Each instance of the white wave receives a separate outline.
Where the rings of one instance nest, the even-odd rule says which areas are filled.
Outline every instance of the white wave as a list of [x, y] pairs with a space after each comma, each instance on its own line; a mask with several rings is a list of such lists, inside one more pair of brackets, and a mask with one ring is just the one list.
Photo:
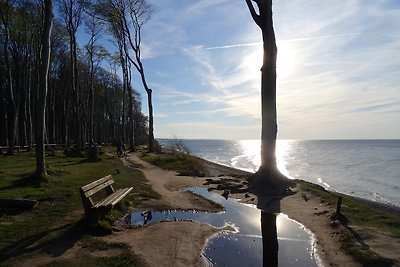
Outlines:
[[328, 183], [325, 182], [320, 178], [317, 179], [318, 183], [322, 184], [326, 189], [327, 189], [331, 187]]

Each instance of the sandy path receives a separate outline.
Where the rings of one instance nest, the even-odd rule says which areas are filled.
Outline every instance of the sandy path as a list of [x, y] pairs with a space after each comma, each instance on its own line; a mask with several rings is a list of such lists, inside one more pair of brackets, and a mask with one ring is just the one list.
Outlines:
[[[117, 241], [119, 237], [131, 245], [135, 253], [142, 254], [151, 266], [156, 266], [173, 256], [176, 261], [174, 266], [185, 266], [190, 262], [195, 265], [199, 263], [200, 251], [207, 237], [218, 231], [209, 226], [196, 223], [174, 223], [158, 224], [138, 230], [127, 231], [113, 236]], [[337, 239], [339, 228], [333, 228], [329, 226], [330, 221], [329, 216], [333, 210], [333, 206], [322, 205], [318, 199], [308, 195], [308, 202], [303, 199], [302, 192], [298, 192], [294, 195], [281, 200], [281, 211], [294, 219], [307, 226], [317, 237], [317, 248], [322, 262], [329, 266], [360, 266], [349, 256], [342, 251]], [[142, 203], [143, 208], [158, 209], [194, 209], [205, 210], [214, 208], [206, 202], [195, 201], [190, 193], [180, 191], [180, 189], [190, 186], [204, 186], [206, 179], [181, 176], [177, 176], [175, 171], [166, 171], [143, 161], [135, 154], [129, 156], [127, 164], [132, 163], [139, 166], [152, 186], [153, 190], [157, 191], [161, 196], [161, 200], [152, 200]], [[222, 175], [227, 174], [240, 175], [245, 173], [238, 172], [227, 167], [218, 168], [218, 165], [212, 164], [212, 175]], [[256, 204], [257, 197], [251, 194], [247, 197], [243, 194], [232, 194], [231, 197], [237, 198], [246, 203]], [[171, 253], [171, 248], [176, 244], [180, 244], [176, 251]], [[191, 248], [193, 252], [188, 252], [187, 248]], [[227, 175], [219, 178], [229, 178]], [[213, 180], [219, 180], [215, 176]], [[185, 247], [184, 251], [179, 247]], [[148, 240], [153, 240], [149, 244]]]
[[205, 178], [196, 178], [185, 176], [177, 176], [176, 171], [167, 171], [150, 164], [138, 158], [137, 154], [133, 154], [128, 157], [125, 163], [127, 164], [132, 163], [136, 166], [140, 166], [140, 167], [153, 190], [157, 192], [161, 195], [161, 199], [144, 201], [141, 205], [147, 209], [161, 210], [170, 209], [193, 209], [207, 211], [218, 211], [213, 205], [201, 198], [193, 197], [193, 193], [186, 192], [181, 190], [188, 187], [204, 186]]
[[207, 239], [214, 234], [220, 231], [207, 224], [203, 224], [192, 222], [179, 222], [171, 222], [159, 223], [139, 229], [133, 229], [115, 233], [107, 238], [107, 242], [121, 242], [129, 244], [135, 254], [141, 256], [146, 262], [150, 266], [206, 266], [205, 262], [201, 254], [202, 249]]
[[[217, 229], [207, 224], [203, 224], [194, 222], [181, 222], [170, 222], [160, 223], [138, 229], [126, 229], [109, 236], [103, 237], [106, 242], [121, 242], [129, 244], [134, 253], [141, 256], [149, 266], [207, 266], [201, 254], [202, 249], [208, 238], [217, 233], [222, 231], [222, 229]], [[220, 211], [209, 202], [190, 193], [180, 190], [187, 187], [196, 186], [201, 186], [205, 182], [205, 178], [196, 178], [184, 176], [177, 176], [175, 171], [169, 171], [163, 170], [139, 159], [137, 155], [133, 154], [124, 160], [126, 164], [140, 167], [149, 183], [154, 191], [158, 192], [162, 197], [158, 200], [151, 200], [145, 201], [140, 205], [144, 209], [160, 210], [169, 209], [193, 209], [207, 211]]]

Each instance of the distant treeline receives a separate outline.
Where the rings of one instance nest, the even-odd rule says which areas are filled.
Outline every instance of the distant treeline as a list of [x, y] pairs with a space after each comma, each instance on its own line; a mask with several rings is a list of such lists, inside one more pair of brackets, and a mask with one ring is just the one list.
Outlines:
[[[121, 139], [131, 146], [135, 144], [146, 142], [148, 131], [147, 117], [142, 114], [140, 94], [132, 88], [130, 80], [122, 79], [117, 74], [126, 60], [119, 55], [112, 55], [96, 42], [104, 30], [101, 24], [82, 9], [68, 13], [68, 1], [60, 1], [59, 14], [55, 16], [51, 37], [51, 55], [46, 110], [46, 143], [71, 145], [76, 144], [81, 148], [91, 140], [97, 143], [115, 143], [116, 139]], [[41, 1], [37, 0], [8, 1], [0, 2], [0, 146], [8, 146], [11, 155], [14, 151], [14, 146], [25, 146], [32, 148], [35, 130], [35, 107], [38, 103], [40, 50], [43, 12]], [[91, 38], [86, 44], [77, 45], [76, 33], [79, 26], [83, 27]], [[63, 3], [67, 5], [63, 15]]]

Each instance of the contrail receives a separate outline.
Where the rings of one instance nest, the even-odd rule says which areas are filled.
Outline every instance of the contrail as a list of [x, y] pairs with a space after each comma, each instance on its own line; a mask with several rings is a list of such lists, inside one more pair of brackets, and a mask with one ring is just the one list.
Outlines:
[[[313, 40], [321, 39], [325, 39], [341, 37], [348, 37], [357, 35], [360, 33], [350, 33], [348, 34], [340, 34], [334, 35], [318, 36], [312, 37], [298, 38], [282, 40], [277, 40], [277, 42], [297, 42]], [[235, 44], [230, 45], [218, 46], [203, 48], [206, 50], [226, 49], [229, 48], [243, 47], [260, 45], [263, 43], [261, 42], [255, 42], [251, 43]]]
[[238, 47], [253, 46], [262, 44], [262, 42], [256, 42], [252, 43], [237, 44], [221, 46], [209, 47], [205, 48], [205, 50], [211, 50], [220, 49], [233, 48]]
[[312, 40], [323, 39], [327, 39], [341, 37], [349, 37], [359, 35], [359, 33], [350, 33], [346, 34], [340, 34], [332, 35], [318, 36], [312, 37], [298, 38], [283, 40], [277, 40], [277, 42], [292, 42], [305, 41]]

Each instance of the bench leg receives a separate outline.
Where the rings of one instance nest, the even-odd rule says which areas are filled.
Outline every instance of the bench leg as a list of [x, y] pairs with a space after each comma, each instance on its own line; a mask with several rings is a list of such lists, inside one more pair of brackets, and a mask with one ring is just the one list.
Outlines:
[[113, 208], [111, 207], [101, 207], [103, 208], [91, 209], [90, 211], [86, 216], [86, 218], [88, 222], [90, 225], [94, 225], [98, 223], [102, 217], [103, 216], [109, 211]]

